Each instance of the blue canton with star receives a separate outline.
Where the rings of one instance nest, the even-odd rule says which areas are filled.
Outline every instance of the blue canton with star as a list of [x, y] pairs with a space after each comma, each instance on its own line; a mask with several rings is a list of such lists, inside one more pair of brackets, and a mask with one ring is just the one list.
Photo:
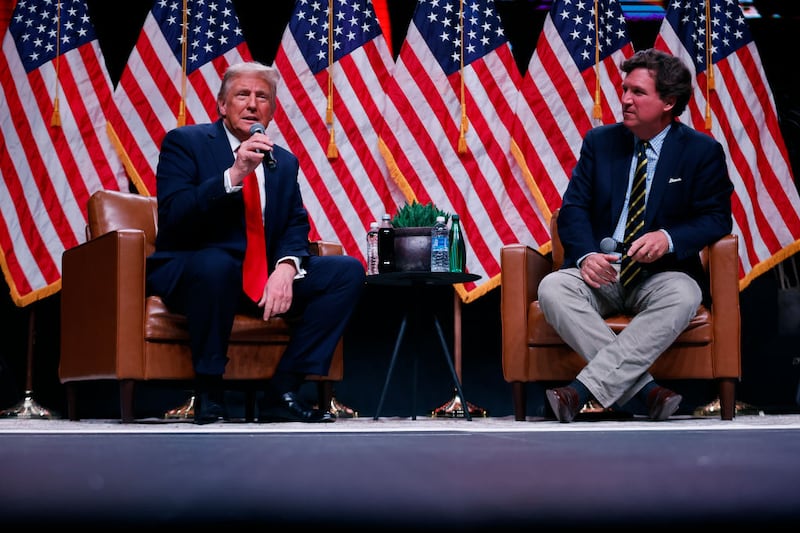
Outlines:
[[[752, 38], [744, 16], [740, 8], [737, 0], [710, 0], [710, 29], [712, 62], [716, 63], [751, 42]], [[706, 2], [701, 0], [671, 0], [666, 18], [692, 58], [697, 72], [706, 71], [707, 29]]]
[[[187, 75], [218, 56], [236, 47], [245, 40], [234, 11], [231, 0], [190, 0], [187, 4]], [[157, 0], [152, 9], [152, 13], [159, 26], [170, 49], [174, 53], [178, 64], [182, 63], [182, 46], [183, 2], [179, 0]]]
[[630, 42], [622, 9], [617, 0], [599, 0], [598, 5], [599, 13], [595, 17], [594, 0], [564, 0], [553, 5], [550, 15], [554, 25], [561, 36], [573, 60], [581, 72], [595, 65], [596, 42], [599, 44], [599, 58], [600, 62]]
[[53, 60], [57, 54], [62, 55], [78, 47], [95, 40], [96, 36], [83, 0], [62, 0], [59, 12], [57, 0], [48, 0], [44, 2], [35, 2], [27, 0], [19, 0], [10, 20], [8, 31], [12, 34], [25, 70], [28, 73]]
[[328, 2], [320, 1], [299, 0], [289, 24], [289, 28], [312, 73], [316, 74], [329, 66], [329, 35], [333, 35], [333, 62], [337, 61], [382, 33], [371, 3], [364, 0], [335, 0], [333, 8], [333, 31], [330, 33]]
[[[413, 21], [446, 75], [459, 71], [461, 67], [461, 28], [459, 8], [460, 0], [420, 0], [414, 14]], [[463, 64], [466, 66], [505, 44], [508, 40], [504, 32], [501, 21], [494, 8], [494, 3], [486, 0], [463, 0], [464, 51]]]

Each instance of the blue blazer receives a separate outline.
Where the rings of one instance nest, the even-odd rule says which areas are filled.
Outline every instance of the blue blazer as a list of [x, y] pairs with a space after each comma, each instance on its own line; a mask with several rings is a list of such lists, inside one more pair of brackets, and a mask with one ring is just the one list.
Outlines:
[[[665, 228], [673, 240], [674, 252], [647, 266], [649, 272], [673, 270], [682, 271], [694, 277], [705, 291], [706, 281], [700, 264], [699, 250], [732, 231], [731, 196], [734, 188], [728, 174], [724, 151], [720, 142], [679, 122], [673, 122], [663, 144], [647, 201], [644, 232]], [[586, 134], [578, 161], [563, 197], [558, 219], [558, 232], [564, 247], [564, 267], [575, 267], [578, 259], [588, 253], [599, 251], [601, 239], [612, 235], [623, 209], [635, 142], [633, 135], [622, 123], [594, 128]]]
[[[148, 275], [150, 280], [157, 280], [156, 286], [173, 288], [182, 268], [182, 261], [173, 261], [190, 251], [216, 246], [243, 260], [246, 242], [243, 198], [241, 192], [226, 193], [222, 173], [233, 165], [234, 159], [222, 121], [218, 119], [215, 123], [185, 126], [168, 131], [162, 143], [157, 172], [158, 226], [155, 252], [148, 257]], [[273, 154], [278, 166], [272, 170], [265, 167], [266, 208], [265, 233], [270, 273], [274, 270], [275, 263], [280, 257], [297, 256], [303, 262], [309, 254], [308, 236], [310, 227], [306, 210], [303, 205], [298, 180], [299, 162], [293, 154], [276, 145]]]

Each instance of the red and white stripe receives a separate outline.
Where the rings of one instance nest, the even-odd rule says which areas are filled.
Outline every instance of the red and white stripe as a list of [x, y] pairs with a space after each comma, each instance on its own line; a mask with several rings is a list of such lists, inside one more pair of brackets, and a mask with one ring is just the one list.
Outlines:
[[[500, 283], [500, 249], [506, 244], [521, 242], [536, 246], [549, 240], [549, 233], [529, 188], [519, 173], [514, 171], [511, 153], [511, 132], [520, 76], [507, 42], [463, 67], [464, 99], [468, 127], [465, 137], [467, 151], [462, 155], [458, 150], [461, 123], [461, 73], [457, 71], [447, 77], [426, 42], [426, 38], [432, 42], [432, 36], [423, 36], [412, 20], [400, 52], [392, 81], [389, 86], [386, 110], [387, 128], [381, 137], [392, 177], [400, 183], [409, 201], [432, 202], [442, 210], [460, 215], [467, 245], [467, 270], [482, 277], [476, 282], [456, 287], [465, 303], [478, 298]], [[484, 8], [494, 9], [493, 2], [476, 2]]]
[[[561, 199], [577, 161], [584, 136], [588, 130], [599, 125], [621, 121], [621, 95], [622, 75], [618, 65], [634, 53], [630, 40], [602, 59], [598, 65], [580, 70], [564, 41], [572, 36], [560, 34], [553, 21], [553, 16], [559, 13], [558, 3], [546, 17], [544, 25], [521, 86], [513, 137], [515, 158], [548, 222], [553, 210], [561, 206]], [[595, 118], [594, 113], [596, 89], [599, 78], [601, 118]], [[608, 8], [601, 1], [600, 9]]]
[[706, 89], [709, 81], [706, 72], [695, 73], [692, 59], [669, 23], [664, 19], [655, 46], [683, 58], [692, 71], [695, 82], [694, 94], [681, 120], [700, 131], [707, 131], [724, 146], [730, 176], [734, 184], [734, 194], [732, 199], [734, 232], [740, 236], [739, 249], [740, 290], [746, 288], [754, 279], [800, 249], [800, 200], [789, 162], [788, 155], [778, 122], [776, 109], [757, 49], [753, 41], [714, 64], [715, 90], [710, 93], [711, 130], [706, 130]]
[[[2, 44], [3, 52], [0, 59], [0, 108], [7, 110], [0, 116], [0, 197], [0, 244], [2, 269], [15, 305], [23, 306], [57, 292], [61, 284], [61, 259], [64, 251], [85, 241], [86, 207], [90, 195], [100, 189], [127, 190], [128, 181], [122, 166], [106, 135], [106, 121], [116, 113], [112, 95], [112, 86], [97, 39], [66, 52], [27, 74], [11, 32], [7, 30]], [[56, 100], [59, 108], [60, 126], [51, 126], [51, 118]], [[51, 4], [35, 6], [28, 2], [25, 9], [50, 10]]]
[[[109, 122], [109, 130], [132, 181], [141, 195], [156, 195], [156, 170], [161, 143], [167, 131], [181, 125], [178, 121], [181, 107], [183, 68], [161, 28], [165, 21], [157, 20], [150, 10], [113, 95], [120, 110], [120, 119]], [[223, 74], [229, 65], [253, 59], [246, 44], [244, 40], [236, 46], [206, 62], [187, 76], [185, 104], [185, 125], [217, 121], [216, 97]], [[200, 5], [193, 8], [207, 10], [205, 6]]]
[[[299, 44], [287, 26], [273, 64], [282, 75], [277, 94], [278, 105], [275, 116], [266, 131], [278, 144], [286, 147], [299, 158], [301, 192], [312, 226], [310, 238], [329, 240], [341, 243], [346, 254], [360, 259], [366, 264], [366, 233], [370, 222], [379, 220], [383, 213], [394, 213], [404, 198], [398, 186], [388, 178], [387, 168], [378, 148], [378, 131], [382, 129], [385, 86], [393, 66], [393, 60], [382, 34], [367, 41], [333, 63], [332, 68], [313, 73], [303, 55], [311, 45]], [[329, 76], [332, 76], [332, 95], [333, 125], [326, 123], [329, 91]], [[332, 128], [338, 156], [331, 158], [327, 157]], [[364, 0], [350, 0], [348, 4], [361, 4], [355, 13], [362, 17], [368, 3]], [[327, 13], [327, 1], [317, 4], [317, 13]], [[293, 16], [310, 8], [299, 2]], [[341, 4], [334, 2], [334, 17]], [[346, 39], [335, 34], [333, 39]]]

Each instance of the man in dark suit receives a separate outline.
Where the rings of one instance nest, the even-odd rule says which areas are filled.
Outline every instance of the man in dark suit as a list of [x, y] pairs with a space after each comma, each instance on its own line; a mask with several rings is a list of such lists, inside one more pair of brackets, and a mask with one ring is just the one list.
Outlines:
[[[565, 255], [563, 268], [546, 276], [539, 287], [539, 302], [545, 317], [564, 340], [588, 362], [574, 381], [567, 386], [545, 391], [550, 405], [559, 422], [570, 422], [588, 400], [595, 400], [605, 407], [624, 404], [635, 398], [642, 402], [652, 420], [665, 420], [678, 410], [682, 396], [655, 383], [647, 369], [687, 326], [702, 300], [708, 302], [709, 296], [699, 257], [700, 249], [732, 231], [731, 195], [733, 191], [722, 146], [708, 135], [696, 131], [676, 120], [686, 107], [691, 95], [691, 74], [680, 59], [654, 49], [640, 51], [623, 63], [622, 123], [595, 128], [586, 134], [578, 161], [563, 197], [557, 226]], [[609, 329], [602, 318], [620, 312], [632, 313], [636, 316], [619, 336]], [[641, 194], [631, 194], [639, 146], [641, 150]], [[611, 237], [619, 244], [615, 250], [602, 250], [601, 240]], [[640, 274], [629, 282], [620, 278], [620, 272], [639, 270]], [[640, 196], [644, 215], [635, 205]]]
[[[334, 418], [325, 410], [312, 409], [303, 404], [297, 393], [307, 374], [327, 375], [334, 350], [354, 309], [364, 283], [365, 271], [359, 260], [348, 256], [310, 256], [308, 237], [310, 225], [298, 184], [299, 162], [293, 154], [274, 143], [262, 130], [274, 116], [278, 72], [257, 62], [234, 64], [225, 73], [217, 98], [219, 119], [215, 123], [185, 126], [169, 131], [163, 140], [157, 169], [158, 227], [155, 252], [147, 259], [148, 292], [160, 295], [168, 307], [187, 316], [196, 381], [195, 423], [205, 424], [225, 418], [222, 378], [227, 361], [227, 347], [235, 313], [246, 309], [266, 319], [280, 314], [292, 318], [291, 340], [267, 389], [258, 420], [271, 421], [330, 422]], [[247, 242], [242, 180], [254, 171], [258, 179], [266, 247], [268, 279], [259, 282], [260, 296], [249, 297], [244, 293], [242, 267]]]

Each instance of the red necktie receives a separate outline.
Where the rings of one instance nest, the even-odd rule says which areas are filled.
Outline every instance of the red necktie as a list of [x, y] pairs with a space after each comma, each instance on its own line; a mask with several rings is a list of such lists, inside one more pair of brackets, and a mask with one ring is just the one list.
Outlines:
[[247, 243], [243, 267], [243, 288], [245, 292], [253, 301], [258, 302], [262, 295], [267, 279], [267, 258], [264, 229], [258, 181], [254, 171], [245, 178], [243, 185], [243, 195], [245, 211], [247, 238]]

